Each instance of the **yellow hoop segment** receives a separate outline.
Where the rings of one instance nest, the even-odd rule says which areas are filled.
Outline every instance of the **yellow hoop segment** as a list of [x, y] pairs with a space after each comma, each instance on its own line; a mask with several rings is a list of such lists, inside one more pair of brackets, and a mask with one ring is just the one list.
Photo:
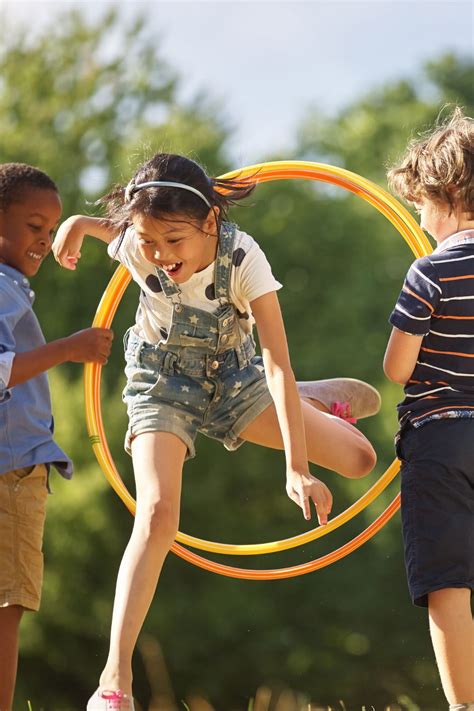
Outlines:
[[[417, 257], [430, 253], [431, 246], [416, 222], [406, 209], [386, 191], [363, 177], [341, 168], [318, 163], [299, 161], [280, 161], [254, 165], [226, 174], [224, 178], [237, 178], [258, 183], [284, 179], [296, 179], [317, 180], [339, 186], [357, 195], [372, 205], [390, 221], [403, 237]], [[326, 525], [284, 540], [257, 544], [226, 544], [200, 539], [181, 532], [177, 536], [177, 541], [186, 545], [213, 553], [243, 555], [252, 555], [272, 553], [300, 546], [323, 536], [341, 526], [367, 507], [390, 483], [399, 471], [399, 463], [395, 459], [385, 473], [361, 498]], [[258, 579], [274, 579], [304, 574], [330, 564], [357, 548], [376, 533], [399, 508], [399, 495], [390, 506], [362, 533], [337, 551], [305, 564], [288, 568], [272, 570], [249, 570], [220, 565], [199, 556], [176, 544], [172, 546], [173, 551], [193, 564], [230, 577]], [[101, 366], [97, 364], [85, 364], [85, 394], [86, 424], [93, 450], [108, 481], [131, 512], [135, 513], [135, 503], [124, 484], [116, 468], [109, 450], [103, 426], [100, 403]], [[120, 301], [130, 281], [130, 275], [123, 266], [119, 266], [110, 281], [100, 302], [92, 326], [110, 328]]]

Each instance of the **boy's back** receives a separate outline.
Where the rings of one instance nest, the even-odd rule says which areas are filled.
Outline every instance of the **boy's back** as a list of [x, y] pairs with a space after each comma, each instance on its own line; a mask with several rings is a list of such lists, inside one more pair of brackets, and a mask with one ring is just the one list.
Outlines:
[[474, 417], [474, 230], [465, 230], [442, 242], [432, 254], [415, 261], [409, 271], [399, 299], [390, 318], [391, 324], [401, 331], [424, 336], [415, 368], [405, 387], [405, 398], [399, 406], [400, 424], [408, 420], [416, 427], [431, 420], [446, 417]]
[[410, 145], [401, 164], [388, 173], [391, 187], [412, 204], [420, 215], [421, 228], [429, 232], [438, 245], [433, 254], [418, 260], [411, 267], [390, 320], [393, 326], [384, 360], [384, 371], [391, 380], [404, 385], [405, 398], [399, 406], [400, 428], [396, 438], [397, 453], [401, 461], [401, 512], [408, 583], [413, 603], [428, 608], [431, 636], [445, 695], [452, 711], [474, 711], [474, 625], [471, 602], [474, 586], [474, 183], [474, 121], [456, 109], [449, 121]]

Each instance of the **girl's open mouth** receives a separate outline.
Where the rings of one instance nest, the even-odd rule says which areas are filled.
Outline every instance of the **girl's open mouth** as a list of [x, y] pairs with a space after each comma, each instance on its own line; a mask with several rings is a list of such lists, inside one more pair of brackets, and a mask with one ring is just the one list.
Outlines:
[[182, 266], [182, 263], [174, 263], [172, 264], [162, 265], [162, 267], [167, 274], [171, 277], [172, 277], [178, 274]]

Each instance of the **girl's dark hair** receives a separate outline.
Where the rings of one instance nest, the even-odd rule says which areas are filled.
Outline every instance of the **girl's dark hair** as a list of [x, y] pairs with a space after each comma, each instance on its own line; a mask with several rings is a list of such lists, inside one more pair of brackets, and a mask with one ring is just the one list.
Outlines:
[[51, 190], [58, 193], [58, 189], [55, 183], [47, 174], [40, 170], [27, 164], [21, 163], [5, 163], [0, 165], [0, 209], [4, 210], [12, 203], [22, 201], [29, 189], [42, 189]]
[[[218, 231], [223, 220], [228, 218], [228, 209], [253, 191], [256, 184], [247, 180], [210, 178], [198, 163], [184, 156], [159, 152], [139, 168], [131, 182], [135, 184], [162, 180], [180, 183], [193, 187], [201, 192], [214, 210]], [[99, 201], [106, 205], [107, 215], [117, 229], [123, 233], [134, 215], [141, 214], [156, 218], [161, 218], [173, 215], [183, 215], [190, 219], [201, 221], [205, 219], [209, 212], [209, 207], [201, 197], [190, 191], [174, 187], [162, 186], [146, 188], [130, 192], [130, 199], [126, 200], [126, 187], [117, 186]]]

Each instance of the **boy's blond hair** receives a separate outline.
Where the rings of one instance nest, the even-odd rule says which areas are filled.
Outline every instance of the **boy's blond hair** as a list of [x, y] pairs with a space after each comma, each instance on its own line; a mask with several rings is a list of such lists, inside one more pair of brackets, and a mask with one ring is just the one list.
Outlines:
[[469, 215], [470, 220], [474, 212], [474, 120], [464, 115], [461, 109], [456, 107], [449, 118], [442, 123], [438, 123], [433, 130], [409, 144], [406, 154], [400, 165], [389, 170], [388, 179], [390, 188], [401, 197], [412, 203], [422, 202], [425, 198], [443, 207], [449, 207], [450, 213], [456, 208]]

